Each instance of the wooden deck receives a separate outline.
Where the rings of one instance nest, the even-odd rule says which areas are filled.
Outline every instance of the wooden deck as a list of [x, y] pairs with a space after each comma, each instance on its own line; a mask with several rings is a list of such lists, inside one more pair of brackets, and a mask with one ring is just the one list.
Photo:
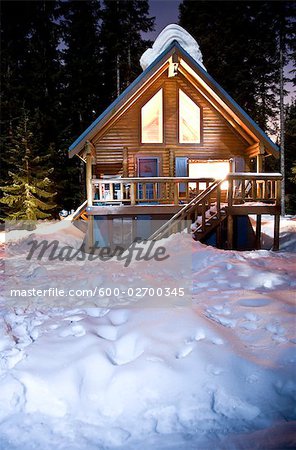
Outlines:
[[[180, 223], [187, 223], [187, 229], [192, 232], [194, 239], [206, 242], [206, 238], [214, 231], [217, 236], [217, 246], [230, 249], [235, 247], [234, 242], [237, 231], [236, 217], [254, 215], [256, 216], [255, 248], [260, 248], [261, 232], [261, 216], [265, 214], [274, 215], [274, 250], [279, 249], [279, 230], [280, 212], [281, 174], [259, 173], [229, 173], [225, 180], [215, 180], [211, 178], [168, 177], [138, 178], [92, 179], [93, 189], [92, 200], [83, 208], [78, 209], [74, 216], [74, 220], [86, 214], [90, 222], [89, 228], [93, 228], [93, 220], [97, 217], [106, 218], [109, 222], [108, 228], [113, 221], [118, 219], [136, 221], [145, 216], [162, 220], [162, 225], [151, 234], [150, 239], [160, 239], [181, 228]], [[221, 231], [227, 227], [227, 237], [223, 239]], [[198, 224], [192, 231], [188, 224]]]

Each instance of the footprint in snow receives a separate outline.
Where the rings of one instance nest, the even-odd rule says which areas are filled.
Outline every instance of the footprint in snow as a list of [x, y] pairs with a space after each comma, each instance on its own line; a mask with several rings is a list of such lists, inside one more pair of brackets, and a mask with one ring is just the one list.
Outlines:
[[210, 364], [206, 368], [207, 373], [211, 374], [216, 376], [221, 374], [222, 372], [223, 374], [223, 369]]
[[206, 337], [204, 330], [200, 329], [202, 330], [197, 330], [195, 334], [194, 339], [195, 341], [199, 341], [205, 339]]
[[120, 309], [116, 309], [118, 310], [113, 310], [108, 314], [109, 319], [113, 325], [118, 326], [123, 324], [127, 322], [129, 317], [129, 315], [128, 311]]
[[117, 328], [111, 325], [102, 325], [98, 327], [97, 326], [96, 332], [97, 330], [97, 335], [102, 338], [107, 340], [114, 341], [117, 339]]
[[195, 344], [193, 343], [188, 343], [178, 352], [177, 353], [175, 357], [177, 358], [175, 359], [180, 359], [184, 358], [190, 354], [191, 354], [195, 346]]
[[79, 337], [83, 336], [87, 333], [86, 332], [83, 326], [79, 325], [73, 325], [61, 331], [59, 334], [60, 337], [66, 337], [70, 336]]
[[259, 319], [259, 318], [256, 314], [249, 312], [247, 313], [246, 313], [244, 317], [248, 320], [254, 322], [258, 321]]
[[229, 328], [233, 328], [236, 326], [237, 322], [235, 319], [231, 319], [229, 318], [223, 317], [217, 314], [215, 314], [208, 312], [207, 316], [211, 319], [225, 327]]
[[116, 342], [111, 350], [106, 353], [109, 359], [113, 365], [121, 365], [129, 363], [137, 359], [144, 353], [144, 349], [138, 339], [138, 334], [129, 334], [122, 337]]
[[213, 337], [211, 340], [212, 343], [216, 345], [223, 345], [224, 343], [224, 341], [219, 337]]

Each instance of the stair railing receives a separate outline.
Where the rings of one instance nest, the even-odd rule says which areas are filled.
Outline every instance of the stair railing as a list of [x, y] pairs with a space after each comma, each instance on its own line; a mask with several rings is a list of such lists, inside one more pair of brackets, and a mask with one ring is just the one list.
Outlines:
[[183, 220], [192, 220], [193, 213], [196, 220], [198, 215], [197, 212], [200, 206], [202, 211], [202, 224], [205, 228], [207, 219], [206, 214], [207, 210], [210, 208], [211, 204], [210, 200], [213, 193], [217, 192], [217, 210], [219, 210], [219, 218], [221, 213], [221, 185], [226, 180], [216, 180], [211, 184], [202, 192], [195, 197], [187, 204], [180, 210], [170, 219], [150, 236], [148, 240], [155, 240], [160, 239], [173, 228]]
[[87, 200], [85, 201], [78, 207], [74, 213], [73, 212], [72, 220], [76, 220], [80, 218], [79, 217], [83, 215], [86, 210], [87, 204]]

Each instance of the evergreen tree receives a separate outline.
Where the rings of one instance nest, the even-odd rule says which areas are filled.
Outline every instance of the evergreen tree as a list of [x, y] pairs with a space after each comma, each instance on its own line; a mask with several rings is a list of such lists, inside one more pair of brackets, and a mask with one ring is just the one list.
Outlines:
[[287, 106], [286, 110], [285, 119], [285, 142], [286, 156], [285, 160], [286, 170], [286, 192], [287, 208], [287, 212], [291, 214], [296, 214], [296, 186], [296, 155], [295, 151], [296, 147], [296, 104], [295, 99], [291, 104]]
[[23, 105], [31, 114], [36, 122], [38, 122], [42, 131], [41, 139], [44, 146], [47, 147], [55, 142], [56, 137], [59, 132], [61, 119], [60, 110], [60, 93], [61, 89], [60, 80], [60, 74], [61, 70], [59, 44], [60, 42], [60, 26], [58, 22], [60, 11], [58, 1], [54, 1], [38, 0], [40, 1], [24, 2], [31, 4], [32, 23], [30, 29], [29, 36], [24, 52], [24, 60], [22, 72], [23, 81], [22, 88]]
[[53, 170], [46, 167], [49, 155], [42, 155], [38, 146], [29, 117], [25, 111], [23, 114], [11, 137], [6, 154], [8, 157], [8, 164], [15, 169], [8, 172], [11, 182], [1, 188], [4, 195], [1, 201], [6, 207], [6, 219], [11, 220], [26, 220], [33, 221], [50, 217], [50, 213], [46, 212], [54, 209], [56, 205], [53, 202], [53, 198], [56, 194], [51, 191], [52, 183], [49, 178]]
[[102, 64], [100, 50], [100, 29], [99, 25], [100, 19], [100, 2], [97, 0], [86, 0], [84, 1], [69, 1], [62, 4], [62, 13], [63, 49], [62, 53], [63, 63], [63, 100], [62, 104], [64, 113], [67, 118], [66, 126], [70, 128], [66, 131], [73, 138], [78, 136], [91, 122], [94, 118], [103, 109], [100, 102], [101, 90], [101, 72]]
[[51, 148], [50, 156], [42, 163], [49, 169], [57, 160], [55, 156], [58, 135], [63, 125], [60, 110], [60, 65], [59, 56], [60, 28], [58, 24], [59, 1], [48, 2], [43, 0], [38, 2], [34, 1], [3, 1], [1, 5], [1, 94], [1, 163], [4, 182], [12, 179], [7, 173], [14, 170], [13, 161], [7, 153], [16, 125], [22, 115], [22, 108], [26, 109], [38, 127], [38, 139], [41, 148]]
[[1, 105], [1, 131], [0, 142], [1, 146], [0, 151], [2, 178], [7, 180], [7, 174], [8, 168], [5, 156], [6, 142], [11, 130], [15, 123], [19, 118], [21, 109], [24, 101], [23, 95], [24, 83], [23, 78], [24, 56], [24, 50], [28, 42], [32, 19], [32, 13], [31, 3], [19, 1], [12, 2], [8, 1], [2, 1], [0, 10], [1, 20], [1, 69], [0, 73]]
[[149, 17], [149, 4], [147, 0], [104, 0], [104, 7], [102, 13], [102, 26], [101, 30], [103, 71], [102, 78], [104, 97], [103, 101], [105, 107], [121, 93], [141, 72], [139, 61], [142, 54], [149, 46], [150, 42], [145, 40], [141, 37], [141, 33], [151, 31], [154, 26], [154, 18]]
[[62, 85], [61, 110], [63, 127], [58, 136], [57, 150], [55, 154], [56, 162], [55, 177], [57, 181], [57, 198], [62, 207], [68, 210], [79, 206], [85, 197], [84, 186], [83, 163], [77, 158], [68, 159], [68, 147], [85, 129], [103, 109], [101, 98], [101, 70], [102, 64], [100, 50], [100, 2], [96, 0], [88, 0], [84, 1], [68, 1], [61, 4], [61, 17], [60, 22], [62, 33], [62, 49], [61, 53], [62, 61]]
[[[254, 2], [240, 1], [236, 2], [200, 1], [199, 2], [184, 0], [180, 6], [180, 24], [194, 36], [200, 45], [205, 64], [209, 72], [252, 117], [267, 132], [271, 127], [271, 120], [278, 116], [278, 93], [280, 62], [279, 44], [278, 39], [280, 30], [279, 21], [289, 23], [292, 12], [287, 2], [278, 2], [260, 1]], [[291, 30], [286, 26], [286, 39], [291, 34]]]

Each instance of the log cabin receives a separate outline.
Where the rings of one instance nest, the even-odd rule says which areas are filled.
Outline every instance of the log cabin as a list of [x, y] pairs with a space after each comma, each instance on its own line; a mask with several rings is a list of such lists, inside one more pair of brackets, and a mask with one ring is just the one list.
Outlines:
[[[110, 246], [117, 244], [128, 246], [135, 238], [158, 239], [186, 227], [194, 239], [226, 249], [260, 249], [261, 233], [261, 215], [268, 214], [274, 215], [274, 251], [279, 248], [280, 196], [281, 173], [263, 173], [264, 157], [279, 158], [279, 149], [250, 117], [209, 74], [204, 67], [198, 45], [186, 31], [177, 25], [169, 25], [159, 36], [152, 47], [142, 57], [143, 72], [75, 141], [69, 149], [69, 157], [79, 156], [86, 164], [86, 200], [74, 213], [73, 220], [86, 221], [88, 226], [87, 238], [89, 245]], [[255, 227], [250, 226], [249, 215], [256, 216]]]

